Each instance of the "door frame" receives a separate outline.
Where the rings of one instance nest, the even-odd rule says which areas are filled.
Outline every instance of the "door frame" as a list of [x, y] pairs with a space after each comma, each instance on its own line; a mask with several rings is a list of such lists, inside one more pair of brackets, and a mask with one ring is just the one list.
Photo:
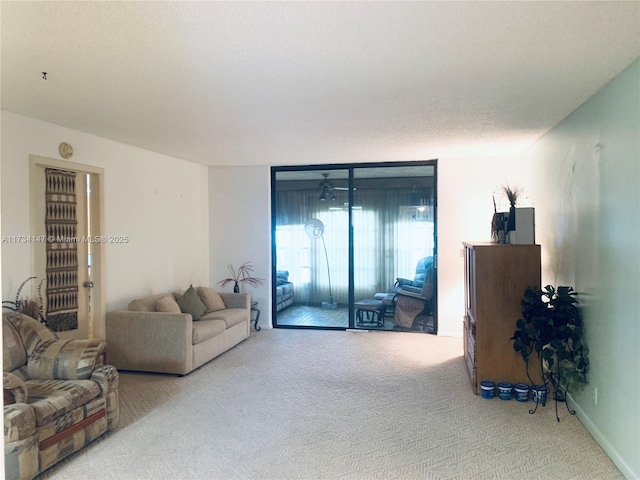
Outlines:
[[[35, 211], [37, 203], [34, 199], [38, 191], [42, 192], [43, 185], [35, 185], [37, 168], [52, 168], [91, 175], [91, 201], [89, 214], [91, 218], [89, 235], [93, 238], [101, 238], [104, 234], [104, 168], [33, 155], [29, 155], [30, 227], [32, 232], [37, 232], [39, 227], [35, 225], [37, 215]], [[105, 338], [106, 331], [105, 326], [106, 297], [105, 292], [105, 246], [102, 241], [91, 242], [92, 250], [92, 279], [93, 285], [89, 303], [90, 312], [88, 328], [88, 338]], [[31, 254], [32, 275], [34, 274], [35, 264], [34, 244]]]
[[[349, 308], [349, 327], [315, 326], [277, 325], [276, 296], [277, 281], [276, 276], [276, 255], [277, 251], [275, 242], [276, 232], [276, 194], [276, 173], [289, 171], [332, 170], [348, 169], [348, 190], [349, 205], [353, 205], [354, 170], [362, 168], [382, 168], [432, 166], [434, 170], [434, 239], [434, 270], [435, 282], [433, 295], [436, 300], [434, 304], [434, 334], [437, 335], [438, 329], [438, 244], [438, 158], [430, 160], [387, 162], [300, 165], [272, 166], [270, 174], [271, 208], [270, 212], [271, 220], [271, 274], [272, 322], [276, 328], [302, 328], [332, 330], [348, 330], [354, 328], [355, 317], [353, 308]], [[349, 254], [349, 304], [353, 306], [354, 298], [354, 262], [353, 255]], [[353, 252], [354, 244], [352, 221], [352, 211], [349, 207], [349, 227], [348, 244], [349, 252]]]

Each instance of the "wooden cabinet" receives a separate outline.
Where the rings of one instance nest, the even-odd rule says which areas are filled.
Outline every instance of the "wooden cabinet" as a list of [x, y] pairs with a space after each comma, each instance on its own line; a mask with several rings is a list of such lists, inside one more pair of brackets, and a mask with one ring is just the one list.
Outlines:
[[[464, 242], [465, 260], [465, 305], [464, 328], [464, 355], [474, 394], [480, 394], [480, 381], [489, 380], [494, 382], [531, 383], [526, 374], [524, 361], [519, 353], [515, 352], [510, 338], [515, 331], [517, 319], [521, 318], [521, 301], [527, 287], [540, 287], [541, 277], [540, 245], [516, 245], [469, 242]], [[534, 373], [537, 369], [533, 368], [530, 373], [535, 383], [540, 383], [540, 376]]]

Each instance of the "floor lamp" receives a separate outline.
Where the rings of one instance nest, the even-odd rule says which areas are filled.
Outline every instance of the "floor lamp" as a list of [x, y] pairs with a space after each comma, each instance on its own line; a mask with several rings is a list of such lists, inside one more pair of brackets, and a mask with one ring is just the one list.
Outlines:
[[321, 307], [325, 309], [337, 309], [337, 303], [333, 301], [332, 293], [331, 280], [328, 256], [325, 242], [323, 234], [324, 234], [324, 223], [318, 219], [309, 219], [304, 228], [306, 233], [310, 238], [315, 239], [321, 238], [324, 251], [327, 267], [329, 290], [329, 300], [321, 302]]

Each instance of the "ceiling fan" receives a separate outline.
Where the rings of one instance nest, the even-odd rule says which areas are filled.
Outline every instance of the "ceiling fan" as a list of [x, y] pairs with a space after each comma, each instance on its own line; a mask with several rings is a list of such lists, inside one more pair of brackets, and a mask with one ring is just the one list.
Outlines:
[[344, 187], [334, 186], [332, 182], [328, 180], [329, 174], [327, 173], [322, 173], [324, 178], [319, 184], [319, 188], [321, 192], [319, 197], [320, 201], [326, 201], [328, 197], [331, 200], [335, 200], [335, 196], [332, 191], [335, 190], [341, 190], [348, 191], [349, 189], [348, 187]]

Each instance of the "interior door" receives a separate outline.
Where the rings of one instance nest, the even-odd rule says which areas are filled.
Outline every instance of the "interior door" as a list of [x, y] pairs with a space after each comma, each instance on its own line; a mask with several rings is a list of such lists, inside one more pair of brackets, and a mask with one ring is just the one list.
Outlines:
[[32, 160], [31, 177], [31, 228], [33, 237], [44, 241], [32, 243], [33, 272], [43, 305], [43, 316], [47, 326], [63, 339], [84, 339], [93, 337], [93, 314], [101, 308], [94, 300], [92, 292], [95, 268], [100, 256], [95, 254], [102, 239], [99, 233], [98, 208], [92, 204], [92, 185], [94, 190], [99, 186], [95, 174], [82, 171], [75, 165], [71, 165], [72, 169], [61, 167], [62, 162], [37, 158]]

